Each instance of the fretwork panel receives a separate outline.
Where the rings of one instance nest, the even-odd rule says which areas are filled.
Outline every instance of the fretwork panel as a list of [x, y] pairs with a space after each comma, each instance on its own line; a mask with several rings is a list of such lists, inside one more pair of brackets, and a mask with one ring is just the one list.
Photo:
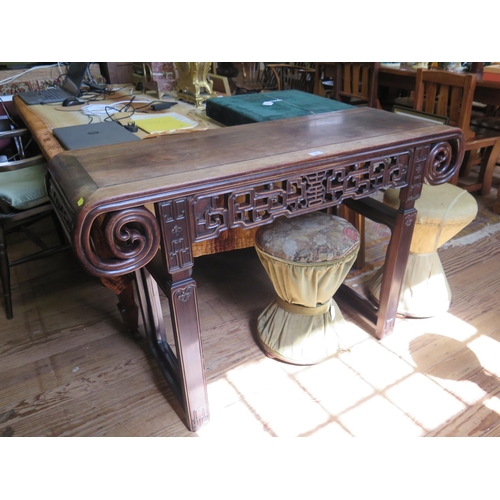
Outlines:
[[206, 195], [194, 196], [190, 202], [190, 208], [195, 216], [195, 223], [193, 241], [201, 241], [215, 237], [230, 227], [250, 228], [266, 221], [270, 222], [280, 215], [290, 216], [336, 205], [349, 198], [355, 199], [377, 193], [381, 187], [401, 187], [406, 185], [409, 161], [412, 153], [405, 151], [397, 155], [369, 160], [365, 162], [346, 165], [325, 166], [315, 171], [298, 174], [292, 178], [280, 179], [249, 186], [232, 191]]

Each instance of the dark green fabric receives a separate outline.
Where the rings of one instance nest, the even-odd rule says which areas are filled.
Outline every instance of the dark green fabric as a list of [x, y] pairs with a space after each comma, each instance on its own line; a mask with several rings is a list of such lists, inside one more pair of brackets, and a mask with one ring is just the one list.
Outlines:
[[[206, 100], [206, 112], [207, 116], [227, 126], [228, 126], [291, 118], [352, 108], [351, 105], [297, 90], [287, 90], [283, 91], [267, 92], [255, 94], [247, 94], [228, 97], [213, 98]], [[272, 102], [272, 105], [263, 104]]]

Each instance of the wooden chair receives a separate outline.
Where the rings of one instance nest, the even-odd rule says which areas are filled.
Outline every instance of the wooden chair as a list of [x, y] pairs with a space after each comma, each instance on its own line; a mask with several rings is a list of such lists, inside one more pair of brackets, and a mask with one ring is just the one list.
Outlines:
[[270, 70], [267, 63], [255, 62], [243, 62], [239, 64], [239, 72], [238, 76], [232, 79], [236, 95], [245, 94], [258, 93], [263, 91], [278, 90], [278, 84], [275, 75]]
[[[461, 168], [452, 182], [469, 192], [479, 191], [481, 195], [486, 195], [490, 192], [495, 164], [500, 152], [500, 131], [471, 125], [471, 118], [473, 98], [476, 84], [476, 74], [467, 74], [455, 73], [447, 71], [417, 69], [414, 105], [415, 110], [435, 115], [449, 118], [449, 124], [461, 128], [464, 134], [466, 154]], [[468, 175], [472, 169], [469, 159], [475, 158], [479, 151], [479, 173], [476, 181], [471, 184], [459, 179], [459, 176]]]
[[377, 95], [378, 89], [378, 74], [380, 62], [336, 62], [335, 66], [333, 90], [331, 97], [336, 100], [345, 102], [357, 106], [362, 105], [382, 109], [378, 101]]
[[[17, 129], [0, 132], [0, 143], [4, 148], [0, 157], [0, 277], [2, 284], [7, 319], [12, 319], [13, 315], [10, 276], [10, 267], [53, 254], [70, 247], [66, 241], [61, 227], [47, 196], [45, 186], [45, 176], [47, 165], [42, 155], [36, 155], [26, 159], [24, 152], [24, 147], [20, 148], [21, 138], [29, 135], [28, 129]], [[7, 235], [16, 230], [22, 230], [41, 250], [28, 256], [9, 262], [7, 250]], [[49, 216], [52, 217], [57, 229], [60, 242], [59, 246], [49, 247], [33, 232], [27, 227]], [[17, 143], [13, 143], [13, 138], [17, 139]]]
[[266, 65], [274, 75], [277, 85], [277, 90], [298, 90], [310, 93], [313, 93], [314, 89], [316, 72], [314, 68], [286, 63], [275, 63]]

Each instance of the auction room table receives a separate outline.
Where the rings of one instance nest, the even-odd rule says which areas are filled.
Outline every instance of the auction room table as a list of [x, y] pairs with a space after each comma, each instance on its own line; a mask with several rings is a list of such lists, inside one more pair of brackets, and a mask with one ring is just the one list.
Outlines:
[[[209, 420], [209, 413], [197, 297], [197, 285], [191, 274], [195, 263], [192, 248], [195, 243], [214, 238], [230, 228], [250, 229], [271, 222], [281, 216], [292, 217], [345, 203], [364, 215], [387, 224], [393, 231], [388, 248], [380, 302], [377, 307], [344, 285], [340, 298], [349, 299], [350, 306], [373, 323], [378, 338], [391, 333], [394, 327], [397, 305], [416, 215], [414, 204], [419, 197], [423, 183], [440, 184], [452, 179], [463, 158], [463, 136], [459, 129], [369, 108], [355, 108], [276, 121], [209, 130], [195, 134], [159, 137], [153, 140], [63, 152], [51, 158], [48, 175], [48, 192], [83, 267], [93, 276], [112, 277], [135, 271], [146, 334], [159, 365], [184, 409], [187, 427], [193, 431]], [[176, 355], [167, 343], [157, 284], [169, 299]], [[400, 205], [397, 211], [369, 198], [384, 187], [400, 188]], [[109, 251], [105, 259], [97, 254], [91, 240], [91, 229], [97, 218], [104, 219], [102, 226]], [[155, 214], [145, 208], [146, 204], [154, 204]]]

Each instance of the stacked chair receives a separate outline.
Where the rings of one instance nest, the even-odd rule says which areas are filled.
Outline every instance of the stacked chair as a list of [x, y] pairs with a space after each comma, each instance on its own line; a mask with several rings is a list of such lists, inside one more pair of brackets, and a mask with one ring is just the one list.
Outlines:
[[[36, 154], [30, 157], [27, 152], [30, 148], [24, 146], [30, 142], [30, 135], [27, 129], [12, 129], [9, 120], [2, 120], [3, 124], [0, 134], [0, 197], [0, 279], [2, 283], [6, 316], [8, 320], [13, 318], [10, 272], [11, 267], [41, 258], [69, 248], [58, 220], [47, 196], [45, 184], [45, 176], [47, 169], [47, 164], [42, 155]], [[9, 261], [7, 238], [13, 231], [22, 231], [40, 250], [14, 261]], [[59, 242], [58, 246], [49, 246], [29, 228], [37, 222], [47, 217], [51, 217], [58, 232]]]

